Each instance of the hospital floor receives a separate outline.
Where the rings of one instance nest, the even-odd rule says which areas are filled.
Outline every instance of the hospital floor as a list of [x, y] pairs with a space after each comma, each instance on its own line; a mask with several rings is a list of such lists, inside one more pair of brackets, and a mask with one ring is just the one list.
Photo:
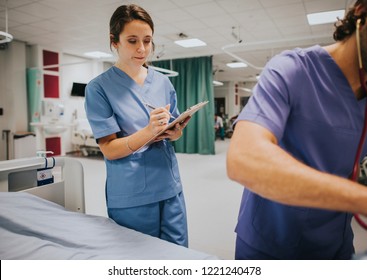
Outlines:
[[[227, 178], [226, 171], [226, 153], [230, 139], [225, 139], [225, 141], [217, 140], [215, 144], [216, 155], [177, 154], [186, 202], [189, 228], [189, 248], [205, 252], [217, 256], [222, 259], [233, 259], [234, 255], [235, 234], [234, 231], [243, 187]], [[102, 158], [97, 156], [77, 158], [82, 162], [84, 168], [86, 211], [89, 214], [107, 216], [106, 209], [104, 189], [105, 173], [105, 166]], [[360, 226], [353, 223], [355, 234], [355, 244], [356, 252], [365, 252], [367, 249], [367, 231], [364, 231]]]

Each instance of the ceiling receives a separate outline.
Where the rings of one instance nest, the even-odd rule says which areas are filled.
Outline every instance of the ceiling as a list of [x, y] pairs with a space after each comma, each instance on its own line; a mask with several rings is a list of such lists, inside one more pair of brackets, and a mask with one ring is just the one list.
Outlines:
[[[344, 9], [353, 1], [349, 0], [165, 0], [138, 0], [134, 1], [94, 0], [0, 0], [0, 31], [5, 31], [7, 22], [8, 26], [8, 32], [14, 36], [14, 40], [24, 41], [30, 44], [38, 44], [47, 49], [81, 56], [88, 51], [99, 51], [110, 52], [109, 45], [109, 19], [116, 8], [122, 4], [135, 3], [146, 9], [152, 17], [155, 24], [154, 42], [156, 46], [156, 50], [152, 60], [162, 60], [213, 55], [214, 79], [222, 81], [255, 81], [255, 77], [270, 58], [284, 49], [307, 46], [315, 44], [325, 45], [333, 42], [332, 38], [333, 24], [328, 24], [309, 26], [307, 22], [306, 14], [315, 12]], [[206, 42], [207, 46], [195, 48], [183, 48], [172, 42], [178, 40], [180, 33], [184, 33], [190, 38], [198, 38]], [[231, 70], [225, 63], [242, 60], [248, 63], [251, 67]], [[6, 21], [6, 6], [8, 13], [8, 21]], [[164, 54], [158, 58], [158, 54]]]

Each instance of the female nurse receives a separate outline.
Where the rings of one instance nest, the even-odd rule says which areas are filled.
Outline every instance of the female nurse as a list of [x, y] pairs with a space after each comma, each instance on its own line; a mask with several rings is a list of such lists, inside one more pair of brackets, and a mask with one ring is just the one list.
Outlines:
[[178, 139], [182, 134], [182, 130], [186, 125], [188, 120], [167, 131], [152, 141], [156, 135], [166, 128], [170, 119], [179, 116], [177, 107], [175, 90], [167, 77], [147, 66], [146, 62], [154, 47], [153, 41], [154, 25], [152, 19], [144, 9], [136, 5], [122, 5], [116, 9], [110, 20], [110, 46], [116, 51], [118, 58], [116, 62], [112, 67], [89, 82], [86, 88], [85, 110], [95, 137], [104, 156], [107, 171], [106, 186], [106, 198], [109, 217], [121, 225], [183, 246], [188, 246], [187, 222], [185, 204], [177, 161], [174, 150], [170, 142]]

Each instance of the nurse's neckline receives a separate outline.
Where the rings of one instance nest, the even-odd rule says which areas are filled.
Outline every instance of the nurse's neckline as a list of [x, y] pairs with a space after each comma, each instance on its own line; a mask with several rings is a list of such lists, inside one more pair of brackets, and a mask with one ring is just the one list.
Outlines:
[[139, 86], [143, 86], [147, 77], [148, 77], [148, 68], [144, 66], [143, 66], [138, 70], [139, 72], [137, 73], [137, 70], [134, 74], [133, 71], [129, 71], [129, 69], [125, 69], [119, 66], [116, 62], [113, 66], [117, 68], [123, 72], [138, 84]]

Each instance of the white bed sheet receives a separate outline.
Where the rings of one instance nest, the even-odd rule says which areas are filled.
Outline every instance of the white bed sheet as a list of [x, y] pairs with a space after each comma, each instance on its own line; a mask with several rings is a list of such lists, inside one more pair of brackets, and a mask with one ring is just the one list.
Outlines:
[[217, 259], [217, 257], [180, 246], [134, 231], [118, 225], [112, 220], [108, 218], [69, 211], [54, 203], [27, 193], [11, 192], [0, 192], [0, 259], [4, 260], [17, 259], [47, 260], [56, 259], [101, 259], [128, 259], [132, 260], [147, 259], [171, 259], [175, 260], [190, 259]]

